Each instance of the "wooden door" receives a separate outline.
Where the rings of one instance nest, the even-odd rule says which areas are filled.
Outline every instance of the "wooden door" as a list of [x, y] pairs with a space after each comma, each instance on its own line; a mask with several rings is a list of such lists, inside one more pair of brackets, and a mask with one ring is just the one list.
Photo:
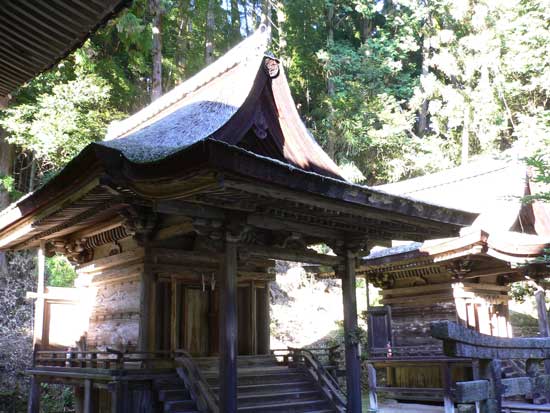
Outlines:
[[385, 306], [383, 307], [371, 307], [368, 312], [368, 342], [369, 348], [374, 349], [387, 348], [388, 343], [392, 344], [391, 325], [391, 311], [390, 307]]
[[184, 349], [196, 356], [205, 356], [209, 354], [209, 318], [210, 292], [172, 280], [171, 282], [159, 282], [156, 289], [157, 293], [156, 304], [156, 350], [169, 350]]
[[184, 334], [184, 341], [183, 346], [188, 352], [194, 356], [207, 356], [209, 351], [209, 300], [209, 292], [196, 288], [185, 288], [184, 307], [185, 305], [185, 318], [183, 322]]

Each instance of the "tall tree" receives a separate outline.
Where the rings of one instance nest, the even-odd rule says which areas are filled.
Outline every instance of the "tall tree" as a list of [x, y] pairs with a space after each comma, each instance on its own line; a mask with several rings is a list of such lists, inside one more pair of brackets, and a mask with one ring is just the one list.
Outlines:
[[162, 13], [161, 0], [149, 0], [149, 8], [152, 18], [152, 75], [151, 98], [152, 101], [156, 100], [163, 94], [162, 85]]
[[241, 39], [241, 18], [239, 8], [238, 0], [231, 0], [230, 5], [231, 24], [232, 40], [236, 42]]
[[208, 3], [206, 15], [205, 36], [205, 62], [207, 66], [214, 61], [214, 37], [216, 28], [215, 25], [215, 12], [216, 0], [208, 0]]

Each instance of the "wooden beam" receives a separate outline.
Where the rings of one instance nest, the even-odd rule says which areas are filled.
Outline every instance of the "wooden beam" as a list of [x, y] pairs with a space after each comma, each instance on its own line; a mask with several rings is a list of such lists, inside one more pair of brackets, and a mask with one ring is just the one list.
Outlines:
[[356, 256], [350, 251], [345, 251], [344, 264], [342, 275], [342, 290], [343, 296], [344, 318], [345, 352], [346, 376], [347, 400], [347, 409], [351, 412], [360, 412], [362, 408], [361, 399], [361, 371], [359, 351], [358, 347], [359, 343], [358, 332], [357, 309], [356, 286]]
[[[361, 205], [353, 201], [332, 200], [324, 197], [268, 185], [260, 185], [252, 183], [234, 181], [227, 178], [224, 181], [224, 185], [229, 188], [233, 188], [246, 192], [278, 199], [301, 203], [302, 204], [339, 212], [355, 216], [381, 220], [383, 222], [395, 222], [410, 226], [414, 225], [426, 229], [431, 229], [438, 233], [445, 233], [442, 228], [453, 224], [432, 222], [432, 218], [420, 218], [412, 216], [408, 211], [399, 212], [390, 210], [391, 206], [384, 201], [376, 202], [377, 206]], [[390, 195], [378, 194], [372, 194], [370, 199], [381, 198], [394, 198]]]
[[242, 245], [242, 254], [271, 259], [276, 259], [306, 263], [326, 265], [334, 266], [343, 263], [343, 259], [340, 257], [317, 253], [313, 250], [306, 249], [302, 250], [286, 248], [257, 246], [247, 245]]
[[344, 237], [344, 233], [333, 228], [295, 222], [290, 221], [286, 219], [280, 219], [258, 214], [254, 214], [247, 217], [247, 223], [255, 227], [275, 231], [287, 231], [299, 233], [305, 235], [323, 239], [341, 239]]
[[237, 413], [237, 351], [238, 345], [237, 306], [237, 242], [227, 233], [225, 244], [225, 258], [223, 262], [223, 267], [220, 273], [222, 279], [218, 282], [221, 288], [220, 295], [220, 319], [219, 317], [220, 343], [219, 379], [220, 389], [219, 393], [220, 401], [220, 405], [224, 413]]
[[163, 201], [156, 201], [153, 207], [154, 211], [165, 214], [185, 216], [209, 219], [225, 220], [225, 214], [222, 209], [205, 205], [176, 200], [165, 200]]

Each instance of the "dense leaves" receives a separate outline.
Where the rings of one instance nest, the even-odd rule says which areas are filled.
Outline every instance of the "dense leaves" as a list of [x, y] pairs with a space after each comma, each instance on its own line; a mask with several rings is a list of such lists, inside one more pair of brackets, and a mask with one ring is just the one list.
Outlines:
[[[188, 78], [250, 33], [267, 12], [273, 35], [272, 50], [281, 58], [289, 76], [293, 93], [303, 120], [327, 151], [340, 164], [362, 172], [364, 183], [375, 184], [398, 180], [454, 165], [473, 155], [501, 151], [511, 147], [544, 149], [550, 126], [549, 104], [550, 74], [550, 8], [547, 0], [513, 0], [502, 2], [483, 0], [255, 0], [200, 1], [190, 0], [136, 0], [131, 7], [96, 33], [82, 48], [51, 71], [40, 76], [16, 93], [10, 108], [1, 114], [0, 126], [8, 132], [7, 139], [18, 146], [18, 151], [37, 165], [34, 174], [40, 177], [61, 167], [88, 143], [102, 138], [109, 122], [134, 112], [150, 102], [155, 76], [160, 75], [163, 91]], [[157, 30], [161, 40], [162, 70], [155, 75], [153, 69], [155, 55], [153, 37]], [[16, 183], [15, 188], [22, 190], [34, 186]], [[34, 179], [33, 174], [26, 173], [16, 179]]]

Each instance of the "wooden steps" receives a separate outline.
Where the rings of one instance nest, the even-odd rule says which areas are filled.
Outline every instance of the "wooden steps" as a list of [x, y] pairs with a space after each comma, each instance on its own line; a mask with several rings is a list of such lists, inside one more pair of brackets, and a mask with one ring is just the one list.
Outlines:
[[[293, 413], [330, 413], [335, 412], [330, 404], [325, 398], [322, 392], [318, 389], [310, 375], [302, 369], [278, 365], [274, 356], [240, 356], [237, 361], [238, 367], [238, 412], [247, 412], [278, 413], [284, 412]], [[215, 394], [219, 395], [219, 387], [218, 358], [195, 358], [194, 361]]]
[[189, 393], [186, 389], [183, 381], [175, 375], [174, 378], [160, 381], [156, 381], [154, 385], [158, 400], [163, 405], [163, 412], [168, 413], [199, 413], [196, 404], [191, 398]]

